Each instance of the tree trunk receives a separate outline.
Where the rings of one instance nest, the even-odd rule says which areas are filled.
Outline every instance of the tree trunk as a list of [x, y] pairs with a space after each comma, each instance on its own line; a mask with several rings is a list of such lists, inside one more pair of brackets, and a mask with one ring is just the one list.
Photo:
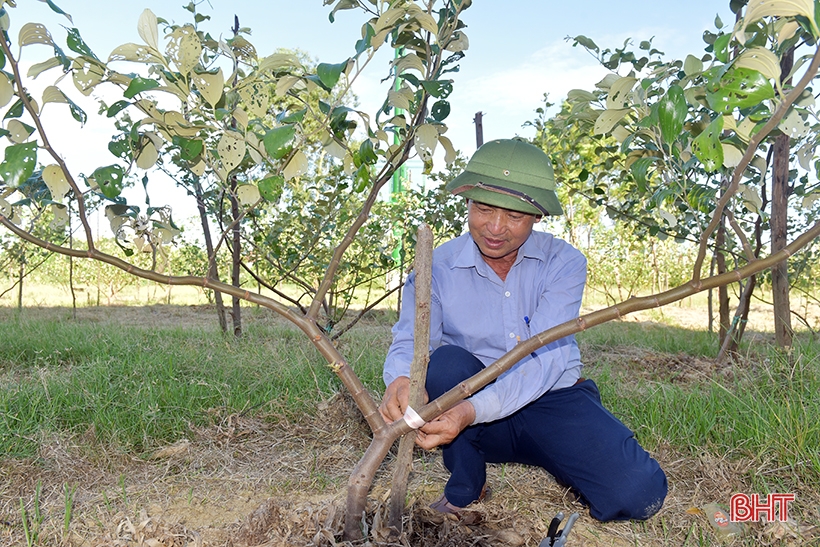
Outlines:
[[[236, 287], [240, 287], [241, 257], [241, 249], [240, 226], [239, 219], [240, 215], [239, 204], [236, 196], [237, 182], [235, 176], [231, 176], [231, 191], [229, 197], [231, 208], [231, 216], [233, 221], [231, 245], [232, 265], [231, 283]], [[241, 314], [241, 299], [233, 295], [232, 300], [232, 318], [234, 337], [241, 337], [242, 333]]]
[[[236, 174], [230, 176], [230, 191], [229, 200], [231, 205], [232, 231], [231, 245], [232, 265], [231, 281], [234, 286], [240, 288], [241, 259], [241, 238], [239, 221], [240, 215], [239, 204], [236, 197], [237, 183]], [[235, 337], [241, 337], [242, 333], [241, 314], [241, 299], [236, 296], [232, 296], [232, 319], [234, 334]], [[232, 30], [235, 37], [239, 36], [239, 18], [235, 14], [234, 19], [234, 26]], [[235, 118], [231, 118], [231, 128], [235, 130], [237, 127], [237, 122]], [[235, 76], [233, 82], [236, 86], [239, 77]]]
[[[734, 357], [738, 354], [739, 346], [745, 331], [751, 306], [751, 299], [757, 284], [757, 275], [752, 275], [748, 280], [740, 299], [735, 315], [739, 320], [736, 325], [736, 330], [731, 337], [731, 343], [726, 348], [726, 352]], [[759, 259], [762, 248], [762, 231], [763, 219], [760, 213], [755, 223], [754, 237], [755, 235], [755, 244], [753, 255], [755, 259]], [[767, 190], [764, 176], [761, 188], [761, 194], [762, 202], [761, 211], [765, 209], [768, 203]], [[718, 358], [719, 363], [724, 356], [719, 353]], [[774, 149], [771, 147], [770, 152]]]
[[18, 311], [22, 311], [23, 297], [23, 287], [25, 272], [25, 251], [21, 251], [19, 267], [18, 292]]
[[[728, 289], [727, 285], [722, 285], [718, 289], [719, 327], [719, 345], [723, 345], [729, 332], [730, 320], [730, 313]], [[723, 252], [725, 245], [725, 237], [726, 233], [725, 222], [722, 218], [716, 232], [716, 256], [717, 276], [727, 272], [725, 256]]]
[[[714, 332], [714, 290], [710, 289], [707, 293], [708, 317], [708, 331], [710, 334]], [[709, 274], [710, 278], [714, 274], [716, 258], [716, 253], [712, 258], [710, 262], [710, 267]]]
[[734, 357], [738, 356], [739, 344], [742, 339], [748, 319], [751, 302], [751, 298], [757, 283], [757, 277], [754, 275], [748, 279], [743, 291], [738, 306], [735, 313], [734, 327], [728, 340], [724, 344], [725, 351], [721, 350], [724, 355], [718, 354], [718, 362], [727, 355]]
[[661, 288], [660, 277], [660, 272], [657, 257], [657, 252], [656, 245], [654, 239], [650, 243], [650, 247], [652, 262], [652, 269], [653, 273], [652, 284], [652, 293], [660, 292]]
[[[69, 286], [72, 299], [72, 318], [76, 320], [77, 316], [77, 310], [76, 295], [74, 283], [74, 266], [73, 257], [69, 256]], [[69, 247], [73, 249], [73, 233], [71, 221], [71, 215], [70, 200], [68, 209], [69, 215], [68, 225], [69, 233]]]
[[[208, 260], [208, 265], [207, 278], [219, 281], [219, 272], [217, 266], [213, 243], [209, 225], [202, 187], [198, 179], [194, 181], [194, 188], [197, 206], [201, 222]], [[217, 314], [220, 328], [223, 333], [227, 333], [227, 325], [226, 314], [221, 291], [213, 291]]]
[[[789, 181], [790, 139], [789, 135], [778, 135], [775, 140], [773, 166], [771, 230], [771, 252], [776, 253], [787, 245]], [[774, 309], [774, 321], [776, 342], [779, 347], [786, 348], [791, 346], [793, 333], [791, 326], [789, 292], [788, 261], [783, 261], [775, 265], [772, 269], [772, 285]], [[793, 47], [783, 57], [781, 61], [781, 71], [785, 76], [790, 72], [793, 64]]]

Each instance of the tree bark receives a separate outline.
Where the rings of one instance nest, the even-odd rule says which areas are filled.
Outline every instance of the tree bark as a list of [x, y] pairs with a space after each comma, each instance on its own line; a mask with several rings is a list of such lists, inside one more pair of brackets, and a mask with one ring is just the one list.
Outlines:
[[[77, 316], [77, 304], [76, 293], [74, 283], [74, 268], [73, 257], [68, 257], [69, 261], [69, 286], [72, 299], [72, 318], [76, 320]], [[73, 249], [73, 233], [71, 219], [71, 213], [70, 200], [68, 207], [69, 216], [68, 224], [69, 236], [69, 247]]]
[[[728, 289], [727, 285], [723, 285], [718, 288], [719, 330], [718, 328], [720, 346], [724, 344], [728, 334], [730, 325], [730, 311]], [[726, 240], [726, 232], [725, 219], [721, 219], [716, 232], [716, 243], [715, 254], [717, 271], [717, 275], [721, 275], [727, 271], [726, 262], [724, 251]]]
[[[205, 204], [203, 191], [199, 180], [198, 179], [193, 182], [196, 201], [203, 233], [208, 261], [207, 278], [219, 281], [219, 272], [217, 266], [212, 237], [208, 220], [207, 209]], [[227, 323], [225, 309], [221, 291], [213, 291], [219, 325], [222, 332], [227, 334]]]
[[20, 256], [19, 269], [18, 298], [18, 304], [17, 302], [18, 311], [22, 311], [23, 297], [23, 286], [25, 274], [25, 252], [23, 249]]
[[[787, 243], [788, 215], [788, 199], [790, 192], [789, 178], [790, 148], [790, 136], [785, 134], [776, 136], [774, 150], [772, 192], [771, 237], [771, 252], [776, 253], [785, 247]], [[791, 323], [791, 317], [789, 294], [788, 261], [784, 261], [775, 265], [772, 269], [772, 285], [774, 309], [774, 320], [776, 343], [781, 348], [791, 347], [793, 334]], [[793, 64], [793, 47], [781, 58], [781, 73], [785, 76], [790, 72]]]
[[[239, 204], [236, 196], [237, 182], [235, 176], [231, 176], [231, 191], [229, 197], [233, 225], [231, 229], [232, 235], [231, 245], [232, 267], [231, 281], [234, 286], [240, 287], [241, 257], [241, 242], [240, 223], [238, 220], [240, 215]], [[234, 337], [241, 337], [242, 333], [241, 310], [241, 299], [235, 296], [232, 299], [232, 318]]]

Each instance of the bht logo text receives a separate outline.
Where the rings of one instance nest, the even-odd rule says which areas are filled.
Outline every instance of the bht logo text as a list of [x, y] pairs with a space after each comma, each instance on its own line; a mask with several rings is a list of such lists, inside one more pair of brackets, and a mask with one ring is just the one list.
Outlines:
[[795, 494], [775, 493], [769, 494], [765, 497], [754, 495], [750, 496], [745, 494], [738, 493], [732, 495], [730, 499], [730, 521], [735, 522], [756, 521], [764, 517], [768, 523], [777, 520], [783, 522], [788, 519], [788, 504], [796, 499]]

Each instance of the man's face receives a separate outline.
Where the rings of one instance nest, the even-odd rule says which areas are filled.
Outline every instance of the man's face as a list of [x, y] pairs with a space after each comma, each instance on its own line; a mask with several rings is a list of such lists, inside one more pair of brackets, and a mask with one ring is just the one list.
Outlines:
[[477, 202], [470, 200], [468, 207], [468, 223], [470, 233], [484, 256], [490, 259], [500, 259], [510, 255], [514, 257], [517, 250], [526, 240], [529, 236], [537, 219], [535, 215], [510, 210]]

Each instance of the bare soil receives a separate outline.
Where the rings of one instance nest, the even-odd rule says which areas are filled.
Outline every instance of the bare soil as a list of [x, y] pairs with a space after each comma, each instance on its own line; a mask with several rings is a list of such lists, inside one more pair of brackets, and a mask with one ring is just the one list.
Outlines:
[[[226, 415], [217, 426], [190, 430], [189, 438], [140, 459], [94, 442], [93, 431], [78, 439], [44, 439], [38, 457], [29, 461], [0, 459], [0, 545], [27, 545], [20, 501], [25, 505], [29, 521], [36, 520], [35, 509], [39, 507], [38, 545], [95, 546], [269, 546], [348, 545], [341, 540], [347, 476], [369, 443], [369, 430], [348, 395], [338, 394], [320, 406], [319, 417], [290, 422], [279, 416]], [[404, 531], [399, 537], [391, 537], [385, 524], [390, 491], [391, 457], [384, 463], [368, 499], [366, 539], [356, 545], [453, 546], [537, 546], [546, 535], [550, 519], [558, 512], [581, 514], [566, 545], [570, 546], [700, 545], [723, 544], [699, 509], [711, 502], [727, 503], [732, 492], [750, 492], [749, 472], [767, 467], [763, 460], [730, 458], [710, 453], [684, 454], [663, 445], [654, 453], [669, 477], [670, 493], [661, 512], [647, 522], [594, 522], [584, 507], [542, 470], [518, 465], [491, 465], [488, 474], [493, 498], [471, 507], [461, 519], [446, 517], [427, 508], [439, 495], [447, 476], [438, 452], [417, 451], [409, 486]], [[794, 522], [749, 525], [744, 536], [728, 541], [740, 545], [820, 545], [820, 495], [802, 494]], [[140, 323], [212, 321], [198, 308], [148, 308], [80, 310], [98, 320]], [[624, 363], [646, 362], [646, 374], [679, 369], [679, 383], [722, 373], [711, 361], [688, 357], [642, 353], [639, 357], [624, 348]], [[65, 485], [76, 487], [70, 524], [65, 525]], [[38, 503], [34, 502], [38, 480], [42, 485]]]

